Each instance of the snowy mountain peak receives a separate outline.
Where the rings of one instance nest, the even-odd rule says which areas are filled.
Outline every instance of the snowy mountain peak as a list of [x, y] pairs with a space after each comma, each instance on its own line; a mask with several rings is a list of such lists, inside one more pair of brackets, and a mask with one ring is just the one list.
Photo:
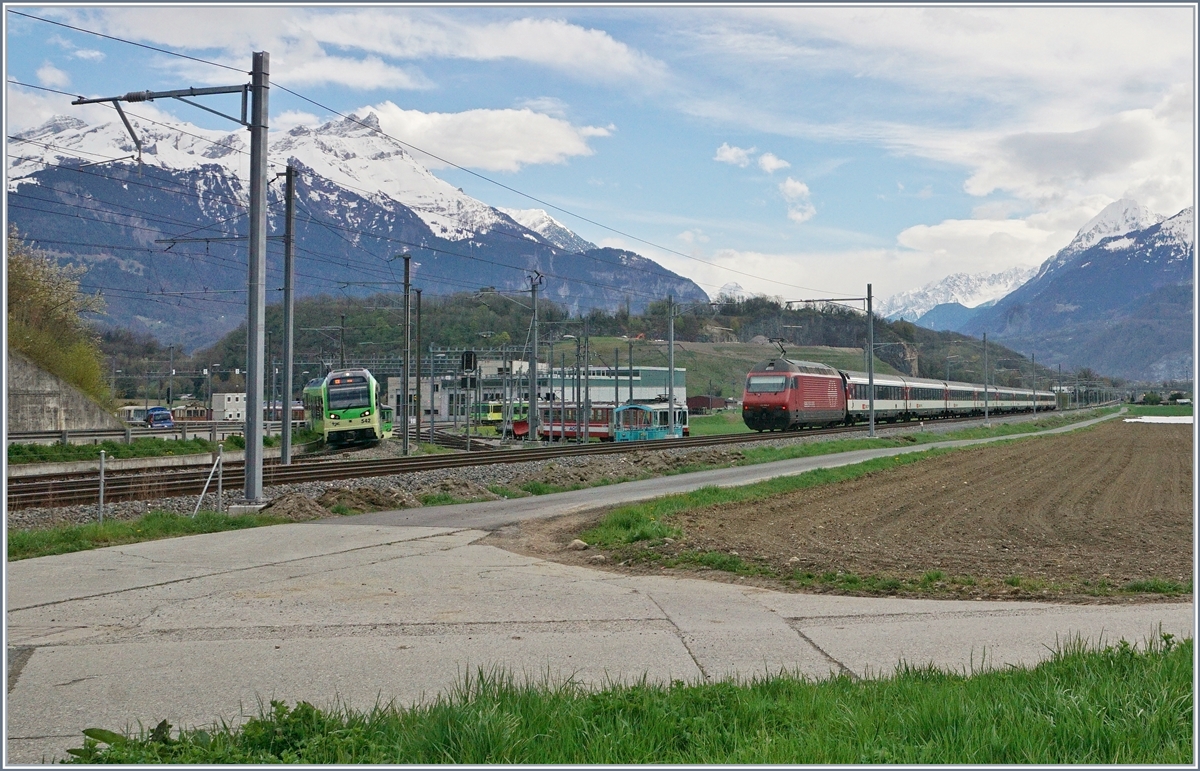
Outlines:
[[544, 209], [513, 209], [497, 207], [497, 210], [508, 216], [516, 223], [540, 235], [554, 246], [569, 252], [576, 253], [589, 251], [598, 247], [582, 238], [552, 217]]
[[1193, 243], [1194, 229], [1194, 206], [1189, 206], [1174, 216], [1164, 221], [1160, 232], [1177, 239], [1184, 243]]
[[[289, 159], [296, 159], [324, 178], [369, 196], [381, 195], [410, 207], [441, 239], [462, 240], [487, 231], [506, 220], [493, 208], [473, 198], [429, 172], [395, 141], [378, 132], [379, 118], [374, 113], [332, 121], [314, 129], [298, 127], [287, 132], [273, 132], [269, 144], [269, 159], [278, 172]], [[132, 139], [120, 120], [92, 126], [70, 116], [57, 116], [41, 126], [17, 136], [22, 151], [9, 168], [10, 180], [71, 159], [79, 159], [86, 163], [129, 156], [136, 151]], [[244, 132], [231, 133], [202, 129], [186, 123], [170, 127], [129, 117], [143, 146], [142, 163], [174, 170], [188, 170], [216, 164], [229, 176], [247, 182], [248, 143]]]
[[1017, 267], [1000, 273], [988, 274], [976, 274], [956, 273], [916, 289], [890, 296], [879, 304], [876, 312], [889, 319], [903, 319], [915, 321], [936, 306], [948, 303], [957, 303], [969, 308], [994, 303], [1022, 285], [1036, 273], [1037, 269]]
[[715, 296], [719, 298], [726, 298], [738, 302], [751, 298], [753, 295], [745, 290], [738, 282], [729, 282], [720, 287]]
[[1039, 278], [1069, 262], [1076, 256], [1104, 239], [1142, 230], [1162, 221], [1166, 218], [1153, 212], [1130, 199], [1120, 199], [1108, 205], [1084, 225], [1069, 244], [1044, 263], [1038, 273]]

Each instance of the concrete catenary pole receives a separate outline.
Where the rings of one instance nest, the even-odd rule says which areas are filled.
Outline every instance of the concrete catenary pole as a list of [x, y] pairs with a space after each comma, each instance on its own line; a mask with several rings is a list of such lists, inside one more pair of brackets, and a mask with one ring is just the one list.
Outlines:
[[985, 390], [985, 426], [990, 426], [989, 417], [990, 396], [989, 395], [990, 388], [988, 375], [989, 371], [987, 351], [987, 335], [985, 331], [983, 334], [984, 371], [983, 375]]
[[532, 304], [531, 344], [529, 352], [528, 372], [529, 380], [528, 441], [538, 441], [538, 423], [539, 419], [537, 373], [538, 347], [538, 289], [543, 276], [538, 273], [530, 277]]
[[[420, 380], [421, 376], [422, 335], [421, 330], [422, 313], [421, 308], [421, 289], [415, 289], [416, 301], [416, 328], [415, 345], [417, 353], [417, 362], [415, 370], [416, 397], [415, 414], [416, 441], [420, 443], [422, 424], [422, 404]], [[432, 391], [430, 399], [432, 400]]]
[[294, 390], [293, 376], [294, 344], [294, 290], [295, 190], [296, 168], [289, 163], [285, 172], [285, 215], [283, 313], [284, 334], [283, 353], [284, 370], [283, 375], [283, 403], [284, 401], [281, 447], [281, 465], [291, 465], [292, 412], [291, 408]]
[[404, 330], [404, 356], [401, 398], [401, 404], [396, 406], [395, 417], [401, 421], [402, 427], [402, 454], [406, 457], [409, 453], [409, 411], [410, 407], [409, 392], [409, 380], [411, 376], [411, 337], [410, 300], [411, 290], [410, 277], [411, 255], [406, 253], [402, 255], [404, 261], [403, 298]]
[[866, 300], [867, 308], [868, 333], [867, 337], [868, 341], [867, 349], [869, 409], [869, 437], [875, 437], [875, 392], [873, 359], [874, 360], [873, 306], [872, 285], [867, 283], [867, 296]]
[[266, 245], [267, 227], [266, 187], [268, 167], [268, 129], [269, 53], [255, 51], [252, 62], [250, 139], [249, 244], [246, 403], [246, 433], [244, 498], [253, 504], [262, 500], [263, 484], [263, 406], [264, 366]]
[[674, 327], [675, 307], [673, 303], [673, 296], [669, 295], [667, 308], [668, 318], [668, 427], [668, 436], [674, 439], [676, 426], [675, 419], [674, 386], [675, 373], [674, 350]]

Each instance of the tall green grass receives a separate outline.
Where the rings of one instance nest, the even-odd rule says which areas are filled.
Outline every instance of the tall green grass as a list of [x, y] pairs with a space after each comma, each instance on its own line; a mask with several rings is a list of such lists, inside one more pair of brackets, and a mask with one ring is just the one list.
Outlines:
[[93, 763], [516, 764], [749, 764], [1191, 764], [1193, 760], [1192, 640], [1179, 643], [1165, 634], [1141, 651], [1126, 643], [1101, 648], [1073, 640], [1036, 667], [954, 673], [921, 664], [901, 665], [890, 678], [860, 680], [844, 675], [821, 681], [785, 674], [739, 683], [657, 685], [645, 682], [590, 691], [574, 684], [524, 685], [501, 673], [478, 673], [449, 694], [407, 710], [388, 705], [361, 712], [341, 706], [326, 711], [303, 702], [291, 707], [276, 701], [240, 728], [188, 729], [173, 735], [166, 721], [131, 738], [105, 729], [88, 729], [82, 747], [70, 750], [74, 762]]
[[284, 523], [285, 519], [260, 514], [234, 516], [208, 511], [200, 511], [195, 518], [161, 511], [153, 511], [133, 521], [109, 521], [77, 525], [65, 525], [39, 530], [9, 530], [7, 536], [7, 559], [11, 561], [172, 537], [241, 529]]

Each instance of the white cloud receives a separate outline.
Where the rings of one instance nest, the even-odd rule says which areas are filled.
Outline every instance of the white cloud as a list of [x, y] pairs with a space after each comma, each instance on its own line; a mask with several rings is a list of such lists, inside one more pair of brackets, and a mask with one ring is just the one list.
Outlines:
[[784, 182], [780, 183], [778, 187], [788, 206], [788, 218], [799, 223], [803, 223], [815, 216], [816, 211], [811, 201], [810, 190], [806, 184], [789, 176]]
[[710, 241], [709, 237], [701, 231], [697, 229], [683, 231], [676, 237], [687, 244], [706, 243]]
[[97, 62], [102, 61], [107, 57], [104, 53], [100, 51], [92, 49], [79, 49], [72, 52], [72, 57], [86, 61]]
[[64, 88], [70, 84], [70, 78], [67, 73], [57, 68], [47, 60], [36, 72], [39, 83], [44, 86], [59, 88]]
[[[223, 8], [219, 13], [205, 7], [176, 7], [162, 8], [54, 9], [51, 13], [92, 29], [179, 50], [222, 50], [219, 61], [235, 64], [248, 60], [247, 51], [266, 50], [272, 53], [272, 80], [307, 85], [330, 83], [361, 90], [384, 88], [426, 88], [431, 85], [419, 71], [398, 66], [394, 62], [430, 59], [513, 60], [552, 70], [580, 80], [632, 84], [640, 88], [654, 88], [667, 78], [667, 68], [659, 61], [613, 38], [609, 33], [556, 19], [523, 18], [490, 23], [459, 20], [462, 15], [438, 10], [396, 8], [351, 10], [274, 7]], [[181, 73], [213, 83], [226, 76], [213, 68], [173, 61], [166, 64]]]
[[764, 171], [771, 174], [775, 171], [786, 168], [790, 168], [791, 164], [769, 152], [765, 152], [759, 157], [758, 162], [759, 167]]
[[[489, 170], [516, 171], [526, 164], [565, 163], [570, 157], [594, 154], [587, 140], [611, 135], [610, 128], [573, 125], [566, 121], [526, 109], [472, 110], [456, 113], [427, 113], [415, 110], [405, 110], [389, 101], [369, 108], [378, 114], [383, 130], [430, 152], [464, 166]], [[446, 164], [431, 157], [418, 155], [418, 160], [431, 169], [443, 168]]]
[[713, 160], [724, 163], [745, 167], [749, 165], [752, 154], [757, 150], [754, 148], [744, 149], [729, 145], [728, 143], [723, 143], [717, 150]]
[[324, 122], [314, 114], [302, 111], [290, 110], [271, 117], [270, 127], [272, 131], [288, 131], [298, 126], [304, 126], [312, 128], [320, 125]]

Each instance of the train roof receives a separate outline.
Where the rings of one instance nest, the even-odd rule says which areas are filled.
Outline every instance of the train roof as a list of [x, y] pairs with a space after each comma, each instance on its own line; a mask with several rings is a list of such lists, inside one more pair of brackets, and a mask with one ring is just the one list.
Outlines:
[[774, 372], [820, 374], [840, 377], [838, 370], [828, 365], [818, 362], [790, 360], [781, 357], [766, 360], [758, 363], [751, 369], [750, 373]]
[[343, 369], [331, 370], [323, 379], [328, 380], [333, 378], [348, 377], [353, 377], [357, 376], [371, 378], [371, 373], [365, 368], [347, 368]]

